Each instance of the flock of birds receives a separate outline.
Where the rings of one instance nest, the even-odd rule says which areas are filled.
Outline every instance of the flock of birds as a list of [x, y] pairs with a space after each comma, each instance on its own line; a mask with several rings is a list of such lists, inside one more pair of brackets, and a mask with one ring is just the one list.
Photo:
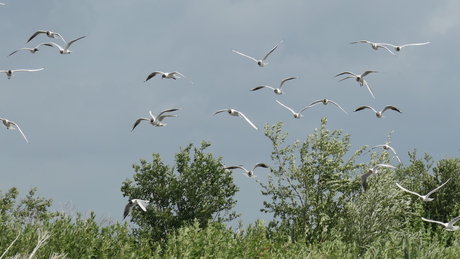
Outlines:
[[[59, 38], [64, 42], [64, 47], [54, 42], [43, 42], [32, 48], [26, 47], [20, 48], [10, 53], [9, 57], [22, 50], [27, 50], [31, 53], [37, 52], [42, 46], [59, 48], [59, 54], [71, 54], [70, 46], [74, 43], [88, 36], [79, 37], [68, 42], [58, 33], [50, 31], [38, 30], [25, 42], [28, 43], [38, 36], [43, 34], [50, 38]], [[156, 117], [150, 110], [150, 118], [140, 118], [136, 120], [131, 129], [132, 132], [142, 121], [147, 121], [152, 125], [156, 127], [161, 127], [166, 125], [163, 120], [169, 117], [177, 117], [176, 114], [168, 114], [182, 109], [180, 108], [162, 110]], [[351, 44], [363, 43], [370, 44], [374, 50], [384, 49], [393, 55], [396, 55], [387, 47], [392, 47], [397, 53], [407, 46], [419, 46], [428, 44], [430, 42], [409, 44], [398, 46], [386, 43], [376, 43], [365, 40], [351, 42]], [[345, 71], [335, 75], [335, 77], [347, 75], [338, 82], [348, 79], [353, 78], [362, 86], [365, 85], [373, 98], [375, 99], [375, 95], [370, 87], [364, 77], [372, 73], [377, 73], [377, 71], [366, 71], [359, 75], [349, 71]], [[321, 99], [313, 102], [298, 112], [277, 100], [277, 103], [291, 112], [296, 119], [300, 119], [303, 111], [321, 103], [325, 105], [332, 103], [346, 114], [348, 114], [341, 106], [332, 100], [325, 99]], [[361, 176], [361, 184], [363, 191], [366, 191], [368, 186], [367, 181], [368, 177], [378, 174], [381, 167], [395, 169], [395, 166], [387, 164], [378, 164]], [[179, 72], [175, 71], [171, 72], [154, 71], [148, 75], [144, 82], [149, 80], [158, 75], [163, 79], [177, 79], [182, 77], [194, 84], [192, 81]], [[123, 215], [123, 220], [128, 216], [133, 207], [138, 206], [145, 212], [150, 201], [139, 199], [131, 199], [125, 207]], [[434, 200], [429, 196], [439, 190], [451, 180], [448, 180], [425, 195], [421, 195], [405, 188], [398, 183], [395, 184], [402, 190], [419, 197], [421, 201], [428, 202]], [[250, 59], [256, 62], [259, 67], [263, 67], [269, 64], [265, 62], [269, 55], [273, 53], [283, 41], [282, 40], [274, 47], [260, 60], [232, 49], [233, 52]], [[388, 110], [392, 110], [401, 113], [400, 109], [392, 105], [387, 105], [380, 112], [370, 106], [364, 105], [355, 109], [354, 112], [369, 109], [373, 111], [378, 119], [383, 117], [383, 113]], [[255, 169], [259, 167], [264, 168], [270, 168], [266, 163], [257, 163], [250, 171], [240, 165], [223, 167], [227, 170], [242, 169], [247, 177], [257, 177], [254, 173]], [[300, 77], [289, 77], [282, 80], [277, 88], [265, 85], [258, 86], [249, 90], [256, 91], [265, 88], [271, 89], [275, 94], [280, 95], [285, 93], [281, 90], [285, 83], [291, 80], [297, 79]], [[226, 112], [230, 115], [240, 117], [246, 120], [254, 129], [258, 130], [254, 123], [241, 112], [234, 109], [223, 109], [215, 112], [212, 116], [221, 113]], [[453, 225], [460, 220], [459, 216], [446, 223], [424, 218], [422, 220], [433, 223], [441, 224], [447, 231], [454, 231], [460, 228]], [[17, 128], [28, 144], [29, 142], [27, 138], [17, 123], [4, 118], [0, 118], [4, 126], [8, 129], [13, 129]], [[13, 76], [15, 72], [34, 72], [43, 70], [44, 68], [36, 69], [18, 69], [0, 70], [0, 73], [5, 73], [9, 80]], [[386, 150], [390, 150], [394, 153], [400, 164], [403, 164], [395, 150], [387, 144], [374, 146], [369, 152], [377, 147], [381, 147]]]

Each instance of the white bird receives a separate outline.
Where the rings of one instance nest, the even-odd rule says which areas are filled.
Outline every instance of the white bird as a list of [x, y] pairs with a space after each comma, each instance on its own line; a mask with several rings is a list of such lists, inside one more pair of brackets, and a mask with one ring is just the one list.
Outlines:
[[400, 158], [395, 149], [390, 146], [391, 145], [385, 144], [381, 144], [383, 145], [377, 145], [372, 148], [367, 152], [364, 155], [370, 152], [374, 149], [380, 147], [381, 147], [385, 150], [391, 150], [395, 155], [398, 160], [399, 163], [402, 164], [402, 162]]
[[331, 103], [333, 104], [339, 108], [345, 113], [348, 114], [342, 107], [335, 102], [331, 100], [325, 99], [319, 99], [321, 100], [317, 100], [311, 103], [307, 108], [312, 107], [320, 103], [324, 104], [322, 105], [328, 105], [326, 104]]
[[284, 41], [282, 39], [278, 44], [267, 53], [262, 60], [258, 60], [252, 57], [237, 51], [233, 49], [231, 50], [234, 52], [243, 56], [251, 59], [255, 61], [260, 67], [264, 67], [266, 65], [270, 63], [264, 63], [264, 62], [271, 53]]
[[380, 167], [385, 167], [389, 168], [396, 169], [396, 167], [392, 165], [386, 164], [378, 164], [373, 167], [374, 168], [369, 168], [368, 172], [362, 175], [361, 178], [361, 186], [364, 192], [367, 190], [367, 186], [368, 186], [367, 182], [367, 178], [372, 175], [381, 172], [377, 169]]
[[123, 215], [123, 220], [125, 219], [132, 209], [133, 207], [137, 205], [145, 212], [147, 211], [146, 207], [150, 201], [138, 199], [131, 199], [133, 200], [129, 200], [128, 204], [125, 207]]
[[253, 168], [252, 170], [248, 170], [242, 166], [229, 166], [224, 168], [229, 170], [236, 169], [241, 169], [245, 171], [245, 173], [242, 173], [248, 177], [252, 178], [253, 177], [257, 177], [254, 173], [253, 171], [258, 167], [268, 168], [269, 166], [264, 163], [257, 163]]
[[380, 48], [386, 49], [388, 51], [393, 55], [396, 56], [390, 49], [384, 46], [384, 44], [380, 43], [376, 43], [365, 40], [361, 40], [359, 41], [351, 42], [350, 44], [362, 43], [366, 43], [371, 45], [371, 46], [374, 50], [378, 50]]
[[137, 120], [136, 121], [132, 127], [131, 132], [133, 131], [138, 124], [142, 121], [149, 121], [153, 126], [160, 127], [167, 125], [163, 123], [162, 124], [162, 120], [167, 117], [178, 117], [178, 115], [173, 115], [167, 114], [163, 115], [164, 113], [168, 112], [172, 112], [183, 109], [181, 108], [173, 108], [175, 109], [170, 109], [164, 110], [157, 115], [159, 116], [154, 116], [151, 110], [150, 113], [149, 111], [151, 118], [140, 118]]
[[280, 102], [281, 101], [276, 100], [277, 103], [289, 110], [293, 113], [294, 118], [299, 119], [302, 117], [301, 113], [305, 110], [309, 108], [310, 107], [312, 106], [308, 106], [304, 108], [299, 112], [297, 113], [291, 108], [287, 106]]
[[387, 45], [393, 47], [397, 52], [401, 51], [402, 48], [409, 46], [419, 46], [428, 44], [431, 42], [426, 42], [424, 43], [417, 43], [407, 44], [399, 46], [393, 45], [394, 44], [380, 43], [383, 45]]
[[217, 111], [212, 115], [210, 116], [213, 116], [219, 113], [224, 112], [229, 112], [227, 113], [233, 116], [238, 116], [244, 118], [251, 126], [257, 130], [259, 129], [243, 114], [243, 113], [233, 109], [223, 109], [218, 111]]
[[0, 4], [1, 5], [5, 5], [7, 4], [1, 3]]
[[359, 81], [360, 86], [366, 85], [367, 88], [374, 99], [375, 99], [373, 92], [366, 81], [363, 78], [367, 75], [371, 73], [377, 73], [377, 71], [365, 71], [362, 75], [358, 75], [354, 73], [349, 71], [345, 71], [334, 76], [335, 77], [347, 74], [350, 75], [338, 81], [340, 82], [347, 79], [351, 78], [355, 78], [358, 83]]
[[428, 219], [421, 217], [422, 219], [423, 220], [428, 222], [441, 224], [447, 231], [455, 231], [459, 229], [459, 226], [454, 226], [455, 223], [460, 220], [460, 216], [459, 216], [449, 221], [451, 222], [446, 223], [438, 221]]
[[376, 115], [376, 117], [381, 118], [383, 117], [383, 113], [387, 110], [390, 109], [396, 111], [400, 113], [402, 113], [399, 109], [394, 106], [390, 105], [385, 106], [382, 111], [377, 111], [373, 108], [369, 106], [365, 105], [366, 106], [362, 106], [355, 109], [354, 112], [363, 110], [364, 109], [370, 109], [374, 111]]
[[281, 89], [282, 87], [285, 82], [293, 79], [297, 79], [300, 77], [290, 77], [282, 80], [278, 88], [275, 88], [268, 86], [263, 85], [250, 89], [250, 91], [255, 91], [263, 88], [267, 88], [272, 89], [275, 93], [276, 94], [280, 95], [284, 93], [282, 91]]
[[30, 37], [26, 43], [30, 42], [30, 41], [38, 35], [41, 34], [45, 34], [50, 38], [55, 38], [59, 37], [60, 38], [65, 42], [65, 41], [62, 36], [58, 33], [49, 31], [39, 30], [37, 31]]
[[396, 183], [397, 186], [404, 191], [418, 196], [419, 197], [421, 201], [428, 202], [434, 200], [434, 198], [429, 198], [429, 196], [433, 193], [437, 191], [450, 181], [450, 179], [449, 179], [441, 185], [429, 192], [429, 193], [425, 195], [421, 195], [415, 192], [409, 190], [403, 187], [398, 183]]
[[31, 72], [40, 71], [44, 69], [45, 68], [40, 68], [38, 69], [23, 69], [7, 70], [0, 70], [0, 73], [5, 73], [7, 75], [8, 79], [10, 79], [16, 71], [17, 72]]
[[72, 51], [69, 50], [70, 46], [75, 42], [88, 36], [86, 35], [81, 37], [80, 37], [70, 41], [71, 42], [68, 42], [64, 48], [57, 44], [53, 42], [50, 42], [54, 45], [59, 48], [60, 54], [70, 54]]
[[8, 129], [15, 129], [15, 127], [17, 128], [22, 135], [28, 144], [29, 142], [28, 140], [18, 125], [14, 122], [10, 121], [6, 119], [0, 118], [0, 120], [2, 120], [4, 126]]
[[179, 78], [181, 78], [175, 75], [179, 75], [188, 80], [193, 84], [194, 84], [192, 81], [179, 72], [176, 71], [167, 73], [159, 71], [155, 71], [155, 72], [150, 73], [144, 81], [145, 82], [147, 81], [158, 74], [160, 74], [162, 75], [161, 78], [170, 78], [175, 80]]
[[33, 48], [26, 48], [28, 47], [21, 48], [17, 50], [14, 51], [7, 56], [8, 57], [12, 55], [21, 50], [28, 50], [32, 53], [34, 53], [39, 50], [38, 48], [43, 45], [46, 46], [53, 47], [53, 45], [49, 43], [40, 43], [40, 44]]

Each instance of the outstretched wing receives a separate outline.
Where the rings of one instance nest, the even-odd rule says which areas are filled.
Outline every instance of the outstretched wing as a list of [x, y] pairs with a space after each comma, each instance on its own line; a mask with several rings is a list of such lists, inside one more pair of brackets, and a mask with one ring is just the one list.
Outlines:
[[[345, 71], [345, 72], [340, 73], [334, 76], [335, 77], [347, 74], [354, 76], [352, 77], [346, 77], [348, 78], [352, 78], [358, 76], [354, 73], [349, 71]], [[339, 81], [345, 80], [343, 79]]]
[[242, 166], [227, 166], [229, 167], [225, 167], [224, 169], [228, 169], [230, 170], [237, 169], [241, 169], [247, 172], [250, 172]]
[[177, 74], [183, 77], [184, 78], [185, 78], [191, 82], [191, 84], [195, 84], [193, 82], [182, 74], [179, 72], [175, 71], [171, 73], [173, 74]]
[[290, 78], [286, 78], [281, 81], [279, 88], [281, 90], [282, 87], [285, 82], [293, 79], [297, 79], [300, 77], [288, 77]]
[[164, 74], [164, 72], [158, 71], [153, 71], [155, 72], [150, 73], [144, 81], [145, 82], [147, 81], [158, 74]]
[[428, 197], [433, 193], [437, 191], [450, 181], [450, 177], [448, 180], [441, 185], [429, 192], [426, 196]]
[[259, 90], [263, 88], [268, 88], [274, 90], [276, 89], [274, 88], [269, 86], [261, 85], [262, 86], [258, 86], [254, 88], [250, 89], [250, 91], [254, 91]]
[[239, 114], [238, 112], [239, 116], [244, 118], [251, 126], [257, 130], [259, 129], [242, 113], [240, 111]]
[[397, 186], [404, 191], [418, 196], [419, 197], [421, 197], [421, 195], [415, 192], [409, 190], [403, 187], [398, 183], [396, 183]]
[[141, 121], [145, 120], [146, 121], [150, 121], [150, 119], [146, 118], [140, 118], [137, 120], [136, 121], [132, 127], [131, 132], [136, 128], [134, 127], [137, 127]]
[[136, 199], [137, 203], [141, 209], [145, 212], [147, 211], [146, 206], [148, 205], [149, 201], [144, 200]]
[[256, 59], [252, 57], [237, 51], [233, 49], [232, 50], [232, 51], [243, 56], [251, 59], [255, 61], [256, 62], [258, 62], [258, 60], [256, 60]]
[[46, 31], [42, 31], [40, 30], [38, 31], [37, 31], [30, 37], [26, 43], [30, 42], [30, 41], [38, 35], [44, 33], [46, 33]]
[[426, 42], [422, 43], [418, 43], [406, 44], [398, 47], [401, 49], [408, 46], [419, 46], [428, 44], [431, 42]]
[[443, 222], [433, 220], [424, 218], [425, 217], [421, 217], [422, 220], [433, 223], [437, 223], [443, 225], [445, 225], [445, 223]]
[[282, 39], [278, 44], [267, 53], [262, 60], [262, 61], [266, 61], [265, 60], [280, 44], [284, 41]]
[[67, 43], [66, 47], [64, 48], [64, 52], [66, 52], [74, 42], [75, 42], [88, 36], [86, 35], [81, 37], [80, 37], [70, 41], [71, 42]]
[[375, 109], [369, 106], [365, 105], [366, 106], [362, 106], [355, 109], [354, 112], [359, 111], [366, 109], [370, 109], [374, 111], [375, 112], [377, 112]]
[[374, 100], [375, 98], [375, 97], [372, 90], [368, 84], [364, 79], [363, 81], [367, 88], [373, 98]]
[[28, 144], [29, 142], [25, 135], [17, 124], [13, 122], [9, 122], [12, 124], [16, 126], [18, 130], [22, 135], [26, 141]]
[[333, 104], [339, 108], [345, 113], [348, 114], [340, 105], [333, 101], [329, 100], [327, 101]]
[[403, 113], [396, 107], [391, 105], [387, 105], [382, 111], [382, 113], [389, 109], [394, 110], [400, 113]]
[[367, 75], [371, 73], [377, 73], [377, 71], [365, 71], [361, 76], [361, 77], [365, 77]]
[[281, 101], [276, 100], [277, 103], [289, 110], [294, 114], [295, 114], [295, 111], [291, 108], [287, 106], [280, 102]]

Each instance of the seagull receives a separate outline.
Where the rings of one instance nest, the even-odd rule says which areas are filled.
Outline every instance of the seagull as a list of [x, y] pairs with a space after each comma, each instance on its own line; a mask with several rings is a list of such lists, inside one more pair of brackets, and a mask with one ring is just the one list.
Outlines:
[[38, 69], [23, 69], [7, 70], [0, 70], [0, 73], [5, 73], [7, 75], [8, 79], [10, 79], [16, 71], [17, 72], [31, 72], [40, 71], [44, 69], [45, 68], [40, 68]]
[[448, 223], [444, 223], [439, 221], [432, 220], [421, 217], [422, 220], [429, 222], [441, 224], [447, 231], [455, 231], [459, 229], [459, 226], [454, 226], [455, 223], [460, 220], [460, 216], [457, 217], [453, 219], [449, 222]]
[[32, 53], [34, 53], [39, 50], [38, 48], [42, 45], [46, 46], [53, 47], [53, 45], [49, 43], [40, 43], [40, 44], [33, 48], [29, 48], [25, 47], [26, 48], [21, 48], [11, 53], [6, 57], [8, 57], [12, 55], [21, 50], [28, 50]]
[[243, 56], [251, 59], [255, 61], [261, 67], [265, 67], [263, 66], [270, 64], [268, 63], [264, 63], [264, 62], [271, 53], [284, 41], [282, 39], [278, 44], [267, 53], [262, 60], [258, 60], [252, 57], [245, 54], [239, 52], [233, 49], [231, 50], [234, 52]]
[[146, 207], [150, 201], [138, 199], [131, 199], [133, 200], [129, 200], [128, 204], [125, 207], [123, 215], [123, 220], [125, 219], [130, 212], [134, 206], [138, 205], [142, 210], [146, 212]]
[[264, 88], [268, 88], [272, 89], [275, 93], [276, 94], [280, 95], [284, 93], [282, 91], [281, 89], [284, 83], [287, 81], [294, 79], [298, 79], [300, 77], [290, 77], [282, 80], [278, 88], [274, 88], [269, 86], [264, 86], [266, 85], [259, 86], [249, 90], [251, 91], [255, 91]]
[[387, 45], [393, 47], [397, 52], [401, 51], [402, 48], [409, 46], [419, 46], [428, 44], [431, 42], [426, 42], [422, 43], [417, 43], [407, 44], [400, 46], [396, 46], [392, 44], [382, 43], [380, 44], [384, 45]]
[[145, 82], [147, 81], [158, 74], [160, 74], [162, 75], [162, 79], [165, 78], [171, 78], [175, 80], [181, 77], [176, 76], [176, 74], [181, 76], [185, 78], [191, 82], [193, 85], [194, 83], [192, 81], [179, 72], [175, 71], [173, 72], [165, 73], [160, 71], [156, 71], [151, 73], [150, 73], [146, 79], [143, 81]]
[[81, 37], [80, 37], [73, 40], [67, 43], [65, 47], [63, 48], [59, 45], [53, 42], [50, 42], [54, 45], [59, 48], [60, 52], [60, 54], [69, 54], [72, 52], [69, 49], [72, 44], [77, 41], [86, 37], [88, 36], [86, 35]]
[[434, 200], [434, 198], [429, 198], [429, 196], [433, 193], [437, 191], [450, 181], [450, 179], [449, 178], [446, 182], [429, 192], [428, 194], [424, 195], [423, 196], [415, 192], [409, 190], [403, 187], [398, 183], [395, 184], [404, 191], [409, 193], [417, 195], [420, 199], [421, 201], [428, 202]]
[[29, 142], [28, 140], [18, 125], [14, 122], [10, 121], [6, 119], [0, 118], [0, 119], [3, 123], [4, 126], [8, 129], [15, 129], [16, 126], [17, 128], [22, 135], [28, 144]]
[[393, 55], [396, 56], [391, 50], [384, 46], [386, 44], [380, 43], [375, 43], [365, 40], [362, 40], [358, 41], [352, 42], [349, 44], [363, 43], [367, 43], [371, 45], [371, 46], [374, 50], [378, 50], [380, 48], [386, 49], [388, 51]]
[[391, 150], [395, 155], [398, 160], [399, 163], [402, 164], [402, 162], [400, 158], [395, 149], [390, 146], [387, 144], [383, 144], [381, 145], [377, 145], [372, 148], [367, 152], [365, 154], [369, 153], [371, 151], [376, 148], [381, 147], [386, 150]]
[[269, 166], [264, 163], [258, 163], [253, 167], [254, 168], [250, 171], [246, 169], [242, 166], [229, 166], [224, 168], [229, 170], [236, 169], [241, 169], [245, 171], [247, 173], [242, 173], [245, 175], [250, 178], [258, 176], [254, 175], [253, 171], [258, 167], [268, 168]]
[[30, 41], [38, 35], [41, 34], [45, 34], [50, 38], [54, 38], [58, 37], [62, 39], [65, 43], [65, 41], [62, 36], [58, 33], [49, 31], [39, 30], [37, 31], [30, 37], [26, 43], [30, 42]]
[[333, 104], [339, 108], [345, 113], [348, 114], [344, 109], [335, 102], [331, 100], [325, 99], [319, 99], [321, 100], [317, 100], [311, 103], [307, 108], [314, 106], [320, 103], [324, 104], [322, 105], [328, 105], [326, 104], [331, 103]]
[[140, 118], [137, 120], [136, 121], [132, 127], [131, 132], [132, 132], [139, 123], [144, 120], [145, 121], [149, 121], [152, 125], [157, 127], [161, 127], [167, 125], [162, 123], [162, 120], [167, 117], [178, 117], [178, 115], [163, 115], [164, 113], [168, 112], [172, 112], [183, 109], [181, 108], [173, 108], [175, 109], [170, 109], [164, 110], [157, 115], [159, 116], [154, 116], [151, 110], [150, 113], [149, 111], [151, 118]]
[[353, 78], [355, 78], [358, 83], [359, 81], [360, 85], [361, 86], [366, 85], [366, 86], [368, 89], [373, 98], [375, 99], [375, 97], [371, 89], [368, 84], [363, 78], [367, 75], [371, 73], [377, 73], [377, 71], [365, 71], [362, 75], [358, 75], [352, 72], [346, 71], [333, 76], [335, 77], [347, 74], [350, 75], [338, 81], [340, 82], [346, 79]]
[[378, 167], [385, 167], [389, 168], [396, 169], [396, 167], [392, 165], [386, 164], [378, 164], [372, 168], [369, 169], [367, 173], [363, 174], [361, 177], [361, 186], [364, 192], [367, 190], [367, 186], [368, 186], [367, 182], [367, 178], [372, 175], [375, 174], [379, 173]]
[[227, 112], [231, 115], [234, 116], [238, 116], [244, 118], [251, 126], [257, 130], [259, 129], [243, 114], [243, 113], [233, 109], [224, 109], [222, 110], [216, 111], [212, 116], [213, 116], [219, 113], [223, 112]]
[[390, 105], [385, 106], [383, 110], [379, 111], [377, 111], [373, 108], [365, 105], [366, 106], [362, 106], [355, 109], [354, 112], [359, 111], [365, 109], [369, 109], [373, 110], [378, 118], [382, 118], [383, 116], [383, 112], [384, 112], [389, 109], [394, 110], [400, 113], [402, 113], [399, 109], [394, 106]]
[[294, 118], [299, 119], [302, 117], [301, 113], [308, 108], [312, 106], [311, 105], [304, 108], [298, 113], [297, 113], [291, 108], [287, 106], [280, 102], [281, 101], [276, 100], [277, 103], [289, 110], [293, 113], [294, 117]]

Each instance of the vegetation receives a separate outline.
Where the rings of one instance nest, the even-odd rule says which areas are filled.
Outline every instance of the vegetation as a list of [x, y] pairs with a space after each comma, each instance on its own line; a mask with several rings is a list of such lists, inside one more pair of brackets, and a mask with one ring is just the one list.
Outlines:
[[[175, 165], [169, 166], [164, 164], [159, 154], [154, 153], [152, 162], [141, 159], [139, 165], [133, 165], [134, 171], [133, 180], [128, 179], [122, 184], [121, 191], [124, 196], [149, 200], [148, 213], [133, 209], [129, 218], [137, 227], [129, 228], [127, 223], [113, 222], [109, 219], [97, 219], [94, 213], [53, 212], [49, 210], [53, 200], [35, 196], [36, 189], [30, 190], [24, 198], [19, 198], [19, 191], [15, 188], [0, 193], [0, 259], [7, 258], [457, 258], [460, 253], [460, 231], [446, 232], [441, 225], [422, 221], [421, 217], [446, 222], [460, 215], [460, 159], [448, 157], [436, 162], [427, 154], [420, 158], [415, 151], [409, 152], [410, 164], [398, 165], [396, 170], [383, 168], [379, 173], [368, 178], [369, 188], [364, 193], [360, 186], [361, 175], [378, 163], [394, 163], [393, 155], [385, 150], [373, 152], [366, 163], [360, 162], [366, 146], [350, 152], [350, 136], [338, 130], [327, 131], [327, 120], [323, 119], [319, 128], [305, 140], [286, 144], [287, 133], [282, 133], [282, 123], [265, 127], [265, 135], [273, 143], [271, 171], [265, 183], [259, 182], [263, 193], [268, 198], [261, 205], [261, 210], [274, 216], [269, 222], [259, 221], [233, 229], [225, 224], [237, 218], [239, 214], [232, 210], [236, 202], [234, 195], [238, 191], [231, 174], [221, 163], [220, 159], [204, 151], [210, 144], [204, 141], [199, 148], [190, 144], [175, 155]], [[449, 183], [432, 195], [433, 201], [423, 202], [416, 196], [403, 191], [396, 186], [395, 182], [422, 195], [427, 193], [449, 179]]]

